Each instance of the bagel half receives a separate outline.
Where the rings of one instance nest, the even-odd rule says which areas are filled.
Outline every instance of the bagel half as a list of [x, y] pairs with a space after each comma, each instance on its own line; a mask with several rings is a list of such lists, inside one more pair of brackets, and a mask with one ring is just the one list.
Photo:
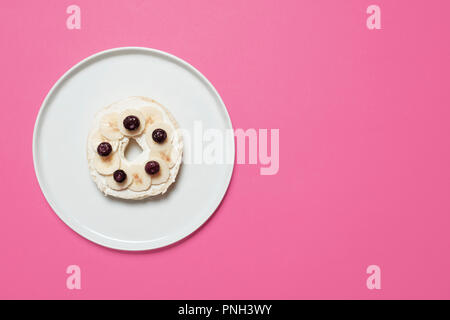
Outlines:
[[[116, 102], [100, 110], [95, 116], [94, 121], [88, 136], [87, 145], [87, 156], [89, 171], [92, 178], [101, 192], [108, 196], [124, 199], [139, 200], [165, 193], [175, 181], [181, 165], [183, 152], [183, 143], [178, 124], [170, 112], [164, 106], [152, 99], [144, 97], [129, 97], [129, 98]], [[142, 153], [132, 161], [127, 160], [125, 156], [126, 149], [132, 138], [142, 147]], [[127, 130], [123, 125], [123, 120], [128, 115], [137, 117], [140, 121], [140, 127], [132, 131]], [[167, 139], [162, 143], [156, 143], [152, 138], [152, 130], [160, 127], [167, 132]], [[145, 164], [150, 161], [158, 161], [161, 170], [155, 175], [148, 174], [145, 170]], [[101, 142], [108, 142], [112, 147], [111, 153], [107, 156], [100, 156], [96, 149]], [[128, 178], [122, 182], [116, 182], [112, 174], [117, 170], [123, 170]]]

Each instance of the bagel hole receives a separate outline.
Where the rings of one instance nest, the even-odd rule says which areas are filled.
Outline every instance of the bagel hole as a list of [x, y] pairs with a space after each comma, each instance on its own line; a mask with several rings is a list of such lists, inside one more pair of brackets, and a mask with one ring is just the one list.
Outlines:
[[141, 154], [142, 154], [143, 150], [134, 138], [130, 138], [129, 142], [125, 150], [124, 155], [127, 160], [131, 162], [138, 158]]

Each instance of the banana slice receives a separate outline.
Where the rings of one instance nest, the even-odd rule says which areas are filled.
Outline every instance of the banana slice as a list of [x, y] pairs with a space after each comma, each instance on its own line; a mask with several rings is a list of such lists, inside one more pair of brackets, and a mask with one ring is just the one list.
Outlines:
[[120, 167], [120, 158], [117, 152], [114, 152], [109, 155], [110, 156], [104, 157], [101, 156], [96, 153], [94, 159], [94, 164], [95, 168], [98, 172], [99, 173], [103, 175], [109, 175], [111, 174]]
[[123, 170], [127, 173], [127, 177], [126, 178], [123, 182], [119, 183], [115, 181], [113, 175], [106, 176], [106, 182], [109, 187], [114, 190], [118, 191], [127, 189], [132, 182], [133, 181], [133, 177], [129, 174], [128, 174], [126, 169], [121, 169]]
[[[141, 134], [144, 130], [145, 128], [145, 123], [146, 123], [144, 115], [139, 111], [134, 109], [127, 109], [119, 114], [117, 121], [117, 125], [121, 133], [126, 136], [137, 136]], [[137, 129], [133, 130], [129, 130], [125, 128], [123, 123], [125, 118], [129, 117], [127, 116], [134, 116], [138, 118], [139, 120], [139, 126]]]
[[165, 161], [160, 157], [156, 156], [155, 154], [151, 154], [150, 156], [150, 160], [148, 161], [155, 161], [159, 163], [160, 169], [158, 173], [154, 175], [151, 175], [152, 181], [152, 185], [156, 185], [161, 184], [167, 181], [169, 177], [170, 171], [169, 172], [169, 167], [166, 161]]
[[[148, 127], [146, 134], [146, 140], [151, 150], [158, 151], [169, 151], [172, 145], [171, 144], [173, 137], [173, 133], [174, 133], [172, 128], [170, 125], [163, 122], [157, 122]], [[167, 137], [164, 142], [160, 143], [154, 141], [152, 135], [154, 130], [156, 130], [157, 129], [161, 129], [165, 131], [167, 133]]]
[[113, 141], [104, 137], [100, 132], [99, 130], [96, 130], [90, 137], [89, 139], [91, 147], [94, 151], [95, 152], [97, 152], [98, 145], [103, 142], [107, 142], [111, 144], [114, 153], [117, 150], [119, 143], [117, 140]]
[[118, 125], [118, 113], [114, 112], [110, 113], [108, 113], [103, 116], [100, 121], [100, 133], [105, 137], [110, 140], [118, 140], [123, 137], [123, 135], [120, 131]]
[[155, 150], [150, 153], [150, 157], [156, 157], [160, 158], [166, 162], [169, 168], [173, 168], [176, 163], [178, 159], [178, 153], [176, 149], [172, 147], [167, 149], [169, 150], [165, 150], [159, 151], [161, 150]]
[[129, 189], [136, 192], [149, 190], [152, 180], [151, 176], [145, 171], [145, 166], [144, 164], [140, 164], [138, 165], [134, 165], [130, 166], [126, 172], [128, 173], [133, 180], [131, 184], [129, 185]]
[[140, 109], [145, 118], [146, 126], [146, 130], [151, 124], [155, 123], [164, 121], [163, 120], [163, 115], [161, 111], [156, 107], [152, 106], [145, 106], [147, 107], [143, 107]]

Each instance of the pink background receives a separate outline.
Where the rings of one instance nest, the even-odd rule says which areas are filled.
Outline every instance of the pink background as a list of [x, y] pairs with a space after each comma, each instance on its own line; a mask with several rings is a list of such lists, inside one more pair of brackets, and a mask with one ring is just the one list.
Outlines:
[[[449, 1], [374, 0], [204, 1], [90, 0], [2, 1], [0, 11], [1, 78], [0, 83], [1, 193], [0, 252], [0, 298], [226, 298], [375, 298], [450, 298], [450, 196], [450, 125], [450, 82]], [[41, 192], [34, 174], [31, 146], [34, 123], [41, 104], [48, 91], [64, 72], [82, 59], [99, 51], [120, 46], [142, 46], [160, 49], [181, 57], [199, 69], [216, 87], [227, 106], [235, 128], [280, 128], [280, 172], [273, 176], [259, 176], [259, 165], [237, 165], [228, 193], [220, 208], [205, 226], [186, 240], [168, 248], [146, 253], [125, 253], [103, 248], [84, 239], [69, 229], [52, 211]], [[82, 29], [74, 32], [66, 28], [66, 7], [72, 4], [80, 5], [82, 12]], [[82, 291], [66, 290], [66, 266], [78, 264], [82, 271]], [[382, 30], [369, 31], [366, 27], [366, 7], [378, 3], [382, 12]], [[366, 267], [372, 264], [380, 265], [382, 272], [382, 290], [368, 290], [366, 286]]]

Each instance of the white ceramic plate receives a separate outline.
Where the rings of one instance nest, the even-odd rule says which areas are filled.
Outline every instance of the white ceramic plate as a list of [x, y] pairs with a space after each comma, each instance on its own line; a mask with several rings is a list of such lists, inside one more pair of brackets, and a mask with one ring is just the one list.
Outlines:
[[[159, 101], [169, 109], [183, 129], [193, 133], [196, 121], [201, 121], [203, 128], [214, 128], [223, 131], [232, 129], [230, 118], [220, 96], [206, 78], [191, 65], [169, 54], [152, 49], [131, 47], [113, 49], [96, 54], [82, 61], [67, 72], [53, 87], [44, 101], [36, 121], [33, 138], [33, 153], [35, 170], [42, 191], [52, 208], [65, 223], [82, 236], [103, 246], [123, 250], [149, 250], [169, 245], [189, 235], [202, 225], [214, 212], [222, 200], [229, 185], [234, 165], [234, 139], [232, 133], [225, 136], [224, 150], [233, 160], [224, 164], [183, 164], [175, 184], [166, 195], [153, 199], [134, 202], [105, 197], [97, 188], [89, 175], [86, 157], [86, 139], [95, 113], [104, 106], [130, 96], [147, 96]], [[192, 154], [190, 143], [185, 145], [184, 154]]]

